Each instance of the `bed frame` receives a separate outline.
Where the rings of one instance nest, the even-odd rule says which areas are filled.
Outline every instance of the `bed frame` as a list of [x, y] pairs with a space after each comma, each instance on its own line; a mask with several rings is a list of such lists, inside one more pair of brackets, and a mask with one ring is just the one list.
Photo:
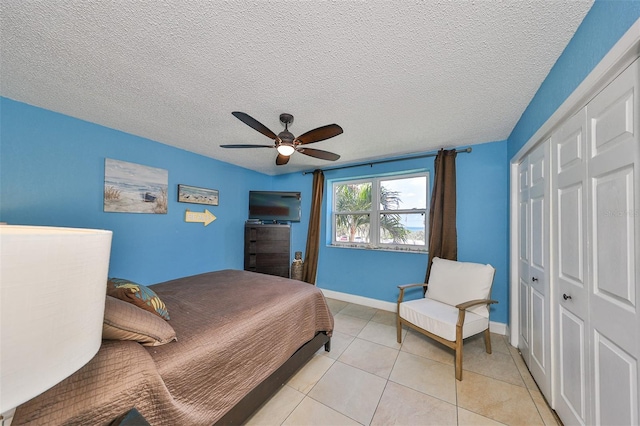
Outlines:
[[318, 332], [314, 338], [306, 343], [301, 347], [280, 367], [250, 392], [237, 404], [220, 419], [214, 424], [219, 425], [238, 425], [244, 422], [265, 402], [279, 390], [286, 382], [291, 377], [324, 345], [325, 351], [330, 352], [330, 337], [324, 332]]

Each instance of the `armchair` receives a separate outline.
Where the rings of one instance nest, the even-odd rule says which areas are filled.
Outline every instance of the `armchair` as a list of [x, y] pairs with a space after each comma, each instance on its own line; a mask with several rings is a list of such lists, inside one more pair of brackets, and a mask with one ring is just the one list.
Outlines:
[[[463, 339], [484, 332], [486, 352], [491, 354], [491, 346], [489, 326], [489, 305], [499, 302], [489, 299], [495, 271], [491, 265], [446, 260], [435, 257], [433, 261], [429, 283], [399, 285], [399, 297], [397, 303], [397, 342], [402, 343], [402, 326], [405, 325], [455, 350], [455, 375], [457, 380], [462, 380]], [[421, 286], [426, 290], [425, 297], [420, 299], [404, 301], [404, 290]]]

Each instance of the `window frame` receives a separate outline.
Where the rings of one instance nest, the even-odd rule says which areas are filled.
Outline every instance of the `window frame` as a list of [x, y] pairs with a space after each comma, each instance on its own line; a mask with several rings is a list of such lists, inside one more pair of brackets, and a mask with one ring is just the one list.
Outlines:
[[[429, 232], [428, 219], [430, 207], [430, 173], [428, 169], [420, 171], [402, 172], [391, 174], [380, 174], [349, 179], [337, 179], [331, 181], [331, 189], [330, 218], [331, 239], [330, 245], [334, 247], [342, 247], [375, 250], [399, 251], [428, 253], [428, 236]], [[426, 178], [425, 189], [425, 209], [416, 208], [410, 209], [382, 210], [379, 197], [382, 181], [409, 179], [409, 178], [422, 177]], [[380, 217], [384, 214], [415, 214], [418, 213], [423, 214], [425, 218], [425, 245], [394, 243], [381, 243], [380, 238]], [[336, 187], [343, 185], [368, 183], [371, 182], [371, 210], [342, 212], [336, 211]], [[370, 214], [369, 229], [369, 243], [337, 241], [337, 216], [341, 214]]]

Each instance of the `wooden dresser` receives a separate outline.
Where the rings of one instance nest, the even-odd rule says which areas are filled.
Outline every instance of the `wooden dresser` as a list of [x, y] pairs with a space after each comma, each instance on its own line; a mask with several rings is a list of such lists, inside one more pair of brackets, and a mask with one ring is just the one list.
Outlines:
[[244, 258], [244, 270], [251, 271], [290, 278], [290, 264], [291, 260], [290, 251], [290, 225], [278, 224], [245, 224], [245, 231]]

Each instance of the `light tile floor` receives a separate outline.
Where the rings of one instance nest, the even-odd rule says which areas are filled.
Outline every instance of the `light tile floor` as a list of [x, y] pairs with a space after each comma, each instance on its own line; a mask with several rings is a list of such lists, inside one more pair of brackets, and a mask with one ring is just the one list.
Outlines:
[[327, 299], [335, 320], [335, 328], [329, 354], [322, 349], [302, 368], [248, 421], [249, 425], [445, 425], [557, 425], [556, 419], [533, 380], [516, 348], [510, 346], [504, 336], [492, 334], [492, 355], [486, 354], [482, 335], [465, 340], [464, 348], [463, 381], [455, 381], [453, 351], [412, 331], [404, 330], [403, 344], [396, 343], [395, 313], [340, 301]]

